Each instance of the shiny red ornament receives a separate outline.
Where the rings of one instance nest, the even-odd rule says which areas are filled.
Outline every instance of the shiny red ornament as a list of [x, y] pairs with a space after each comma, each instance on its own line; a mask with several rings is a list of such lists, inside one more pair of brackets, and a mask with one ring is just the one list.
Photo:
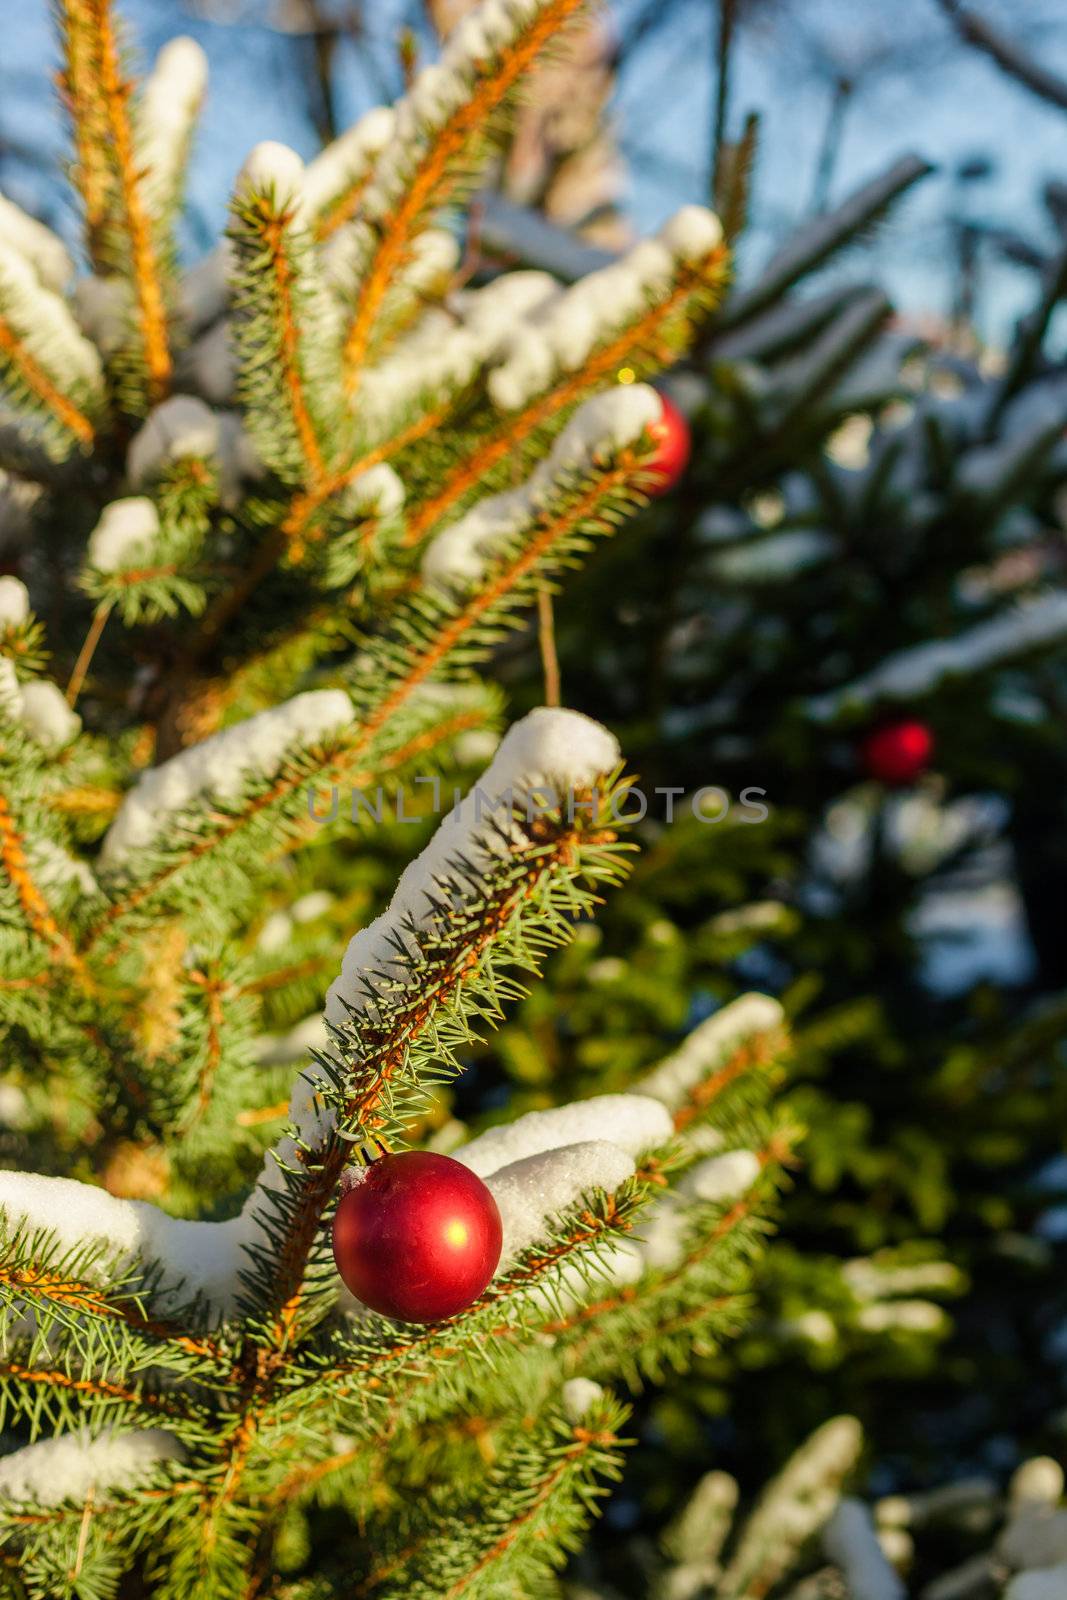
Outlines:
[[333, 1250], [338, 1272], [351, 1293], [370, 1309], [401, 1321], [427, 1323], [450, 1317], [468, 1308], [487, 1286], [499, 1262], [503, 1227], [494, 1197], [480, 1178], [454, 1159], [432, 1152], [407, 1151], [381, 1157], [355, 1176], [355, 1182], [340, 1198], [333, 1225]]
[[648, 491], [654, 496], [664, 495], [680, 480], [690, 459], [691, 449], [691, 437], [688, 422], [676, 405], [666, 396], [660, 395], [661, 417], [649, 424], [647, 430], [656, 443], [656, 450], [643, 467], [653, 480]]
[[863, 765], [869, 777], [890, 786], [903, 787], [911, 785], [928, 769], [934, 749], [934, 737], [928, 725], [918, 719], [903, 719], [880, 725], [865, 736], [862, 746]]

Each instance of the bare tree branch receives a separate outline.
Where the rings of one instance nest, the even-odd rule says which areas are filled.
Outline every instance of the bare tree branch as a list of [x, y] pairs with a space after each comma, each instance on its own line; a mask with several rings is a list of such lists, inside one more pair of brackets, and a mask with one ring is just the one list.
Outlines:
[[1045, 101], [1067, 111], [1067, 81], [1049, 70], [1022, 50], [1009, 38], [992, 27], [973, 12], [959, 4], [957, 0], [937, 0], [962, 39], [986, 54], [1006, 73]]

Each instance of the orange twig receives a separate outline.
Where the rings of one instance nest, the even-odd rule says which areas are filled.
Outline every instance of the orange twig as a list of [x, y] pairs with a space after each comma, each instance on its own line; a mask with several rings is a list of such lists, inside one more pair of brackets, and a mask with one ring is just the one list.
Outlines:
[[92, 0], [100, 44], [100, 83], [109, 129], [112, 152], [118, 176], [118, 190], [128, 234], [132, 278], [148, 382], [149, 400], [155, 402], [163, 398], [169, 388], [172, 366], [168, 338], [165, 302], [151, 218], [142, 191], [142, 175], [137, 165], [129, 111], [132, 84], [124, 77], [110, 0]]
[[393, 216], [385, 221], [382, 236], [364, 282], [344, 347], [347, 389], [354, 394], [381, 304], [405, 261], [411, 239], [427, 209], [443, 206], [460, 179], [448, 180], [448, 168], [472, 138], [476, 137], [543, 49], [565, 23], [584, 4], [584, 0], [556, 0], [540, 13], [533, 24], [503, 55], [495, 72], [478, 85], [471, 99], [457, 109], [445, 123], [424, 156]]
[[58, 389], [41, 366], [25, 347], [8, 322], [0, 317], [0, 353], [7, 358], [29, 390], [83, 445], [90, 445], [94, 438], [94, 428], [87, 416]]

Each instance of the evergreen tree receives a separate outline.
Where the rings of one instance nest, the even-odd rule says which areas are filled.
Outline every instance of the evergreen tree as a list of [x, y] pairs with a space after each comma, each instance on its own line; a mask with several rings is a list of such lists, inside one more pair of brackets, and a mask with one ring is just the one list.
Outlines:
[[[659, 397], [643, 382], [685, 349], [719, 297], [728, 257], [716, 218], [690, 207], [617, 264], [563, 292], [544, 274], [515, 273], [476, 290], [453, 288], [461, 207], [494, 151], [523, 80], [583, 7], [578, 0], [486, 0], [394, 108], [373, 111], [307, 167], [279, 145], [256, 148], [238, 180], [226, 242], [192, 273], [179, 274], [172, 235], [205, 68], [195, 45], [174, 40], [138, 87], [111, 0], [61, 0], [62, 77], [89, 272], [78, 277], [62, 244], [7, 201], [0, 202], [0, 359], [5, 385], [0, 662], [0, 1005], [6, 1046], [0, 1190], [0, 1584], [14, 1596], [238, 1596], [546, 1594], [619, 1466], [627, 1410], [609, 1385], [658, 1380], [741, 1325], [753, 1264], [796, 1132], [768, 1101], [786, 1037], [778, 1003], [748, 995], [625, 1091], [522, 1116], [470, 1138], [447, 1120], [452, 1087], [476, 1040], [627, 872], [623, 765], [613, 736], [577, 712], [540, 708], [512, 726], [475, 788], [453, 807], [439, 783], [485, 759], [502, 719], [501, 695], [477, 672], [528, 608], [653, 488]], [[501, 1219], [500, 1265], [479, 1298], [448, 1320], [402, 1324], [367, 1310], [340, 1283], [329, 1243], [337, 1199], [406, 1147], [446, 1145]], [[420, 808], [445, 813], [389, 897], [385, 883], [411, 835], [375, 815]]]

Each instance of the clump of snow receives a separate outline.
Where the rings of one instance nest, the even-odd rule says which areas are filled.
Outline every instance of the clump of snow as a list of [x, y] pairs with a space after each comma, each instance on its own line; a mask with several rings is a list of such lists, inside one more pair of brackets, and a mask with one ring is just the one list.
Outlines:
[[11, 628], [21, 627], [27, 620], [29, 615], [29, 597], [25, 584], [12, 575], [0, 576], [0, 627]]
[[160, 531], [159, 516], [154, 504], [148, 497], [129, 497], [114, 501], [105, 506], [88, 540], [86, 557], [89, 567], [100, 573], [116, 573], [137, 565], [147, 564]]
[[839, 1503], [823, 1531], [822, 1540], [826, 1556], [840, 1568], [849, 1593], [860, 1596], [865, 1600], [905, 1600], [906, 1590], [900, 1578], [890, 1565], [880, 1546], [873, 1522], [866, 1507], [856, 1499], [846, 1498]]
[[305, 207], [311, 216], [317, 216], [345, 191], [363, 180], [376, 158], [387, 146], [394, 132], [394, 115], [392, 107], [374, 107], [330, 144], [307, 165], [303, 182], [303, 195]]
[[49, 289], [58, 292], [64, 291], [75, 270], [72, 259], [61, 239], [51, 230], [0, 193], [0, 241], [17, 251], [30, 262], [42, 284]]
[[641, 1095], [615, 1094], [598, 1096], [551, 1109], [528, 1113], [512, 1122], [490, 1129], [453, 1153], [453, 1157], [485, 1180], [500, 1168], [558, 1146], [582, 1143], [604, 1138], [636, 1158], [670, 1139], [673, 1131], [672, 1119], [662, 1105]]
[[207, 59], [200, 45], [190, 37], [180, 36], [169, 41], [161, 50], [145, 83], [135, 117], [138, 158], [145, 174], [145, 188], [157, 214], [164, 214], [178, 198], [184, 163], [198, 111], [204, 97], [208, 73]]
[[81, 718], [71, 710], [58, 686], [48, 680], [33, 680], [21, 686], [20, 720], [33, 737], [46, 749], [54, 751], [64, 748], [76, 737], [81, 728]]
[[28, 853], [32, 875], [41, 889], [62, 888], [75, 883], [81, 893], [88, 896], [96, 894], [98, 890], [95, 878], [87, 863], [74, 856], [60, 845], [46, 837], [37, 837], [28, 842]]
[[302, 219], [304, 211], [303, 186], [305, 168], [301, 157], [289, 147], [276, 141], [263, 141], [255, 146], [246, 159], [238, 175], [237, 190], [252, 189], [263, 192], [273, 192], [277, 206], [292, 207], [297, 217]]
[[153, 409], [131, 441], [127, 454], [127, 474], [132, 484], [140, 486], [153, 477], [167, 464], [184, 457], [213, 458], [218, 453], [220, 432], [218, 417], [204, 401], [189, 395], [175, 395]]
[[798, 529], [759, 539], [754, 539], [709, 557], [708, 568], [714, 577], [729, 583], [775, 583], [833, 558], [838, 552], [838, 543], [831, 535], [813, 530]]
[[508, 822], [501, 801], [510, 794], [520, 806], [532, 794], [548, 785], [563, 799], [568, 788], [581, 789], [593, 786], [618, 764], [618, 743], [601, 725], [575, 712], [540, 708], [513, 726], [501, 743], [493, 762], [461, 804], [443, 820], [425, 850], [402, 874], [387, 911], [355, 935], [348, 946], [340, 974], [327, 992], [326, 1019], [337, 1026], [344, 1023], [350, 1007], [361, 1007], [367, 999], [366, 975], [385, 972], [403, 982], [407, 969], [398, 962], [396, 946], [409, 944], [408, 925], [423, 926], [434, 916], [433, 901], [439, 881], [449, 877], [456, 857], [465, 856], [475, 864], [488, 866], [505, 846], [492, 827]]
[[194, 341], [187, 354], [188, 371], [197, 390], [207, 400], [217, 405], [225, 405], [233, 400], [237, 388], [238, 366], [229, 320], [223, 316]]
[[341, 690], [308, 691], [229, 728], [184, 751], [159, 766], [144, 773], [126, 797], [105, 838], [100, 857], [101, 867], [112, 872], [127, 864], [131, 854], [159, 839], [166, 831], [169, 819], [211, 795], [222, 800], [236, 796], [251, 777], [274, 777], [292, 751], [341, 729], [353, 719], [350, 698]]
[[74, 286], [74, 307], [78, 322], [103, 356], [111, 356], [121, 348], [129, 330], [133, 306], [133, 295], [129, 281], [118, 276], [89, 275], [79, 277]]
[[565, 1415], [573, 1423], [579, 1423], [604, 1396], [604, 1390], [597, 1382], [586, 1378], [578, 1377], [568, 1380], [562, 1387], [562, 1402]]
[[1065, 1484], [1064, 1470], [1052, 1457], [1043, 1456], [1029, 1459], [1022, 1464], [1012, 1476], [1008, 1497], [1013, 1506], [1056, 1506], [1063, 1497]]
[[366, 470], [358, 475], [347, 488], [344, 501], [345, 507], [355, 518], [371, 516], [386, 517], [395, 515], [403, 505], [405, 497], [404, 485], [395, 470], [386, 463], [381, 463]]
[[469, 587], [480, 581], [497, 547], [536, 518], [564, 474], [593, 467], [596, 463], [636, 442], [662, 411], [656, 391], [642, 384], [611, 389], [593, 397], [577, 410], [547, 455], [521, 487], [485, 498], [430, 543], [422, 559], [422, 577], [430, 587], [446, 590]]
[[65, 300], [42, 283], [30, 261], [0, 236], [0, 293], [3, 297], [6, 319], [14, 328], [32, 355], [66, 393], [71, 393], [71, 384], [84, 386], [96, 397], [102, 390], [102, 371], [97, 351], [79, 330]]
[[643, 1078], [637, 1086], [641, 1093], [653, 1097], [672, 1109], [677, 1108], [703, 1079], [712, 1075], [759, 1035], [777, 1032], [782, 1027], [784, 1015], [781, 1005], [769, 996], [753, 993], [738, 998], [707, 1019], [689, 1034], [680, 1047]]
[[809, 700], [806, 707], [812, 717], [823, 722], [845, 710], [861, 710], [880, 700], [913, 700], [933, 691], [942, 681], [962, 677], [1052, 643], [1067, 635], [1067, 593], [1056, 591], [1022, 602], [1006, 613], [950, 639], [936, 639], [890, 656], [871, 672], [842, 689]]
[[1020, 1574], [1011, 1579], [1004, 1592], [1004, 1600], [1062, 1600], [1067, 1591], [1067, 1564], [1060, 1564], [1052, 1568]]
[[594, 1187], [612, 1192], [635, 1173], [634, 1159], [612, 1142], [600, 1139], [550, 1149], [514, 1162], [492, 1173], [487, 1183], [501, 1214], [503, 1240], [499, 1271], [504, 1270], [522, 1250], [544, 1236], [547, 1219], [568, 1208]]
[[734, 1200], [751, 1188], [759, 1176], [761, 1168], [758, 1156], [753, 1151], [738, 1149], [706, 1159], [685, 1175], [679, 1186], [679, 1192], [699, 1200], [722, 1203]]
[[702, 260], [719, 247], [723, 239], [722, 225], [718, 216], [704, 207], [689, 203], [676, 212], [661, 228], [659, 238], [677, 258], [692, 261]]
[[488, 390], [494, 404], [504, 411], [517, 410], [550, 385], [556, 375], [581, 369], [595, 349], [668, 295], [681, 268], [708, 256], [721, 242], [721, 225], [713, 214], [697, 206], [687, 206], [661, 228], [657, 236], [640, 242], [621, 259], [582, 278], [558, 296], [537, 307], [517, 329], [505, 358], [489, 377]]
[[110, 1429], [95, 1437], [82, 1429], [28, 1445], [0, 1458], [0, 1496], [12, 1504], [58, 1505], [65, 1501], [84, 1502], [92, 1490], [132, 1488], [142, 1484], [149, 1471], [161, 1462], [183, 1460], [185, 1450], [178, 1439], [159, 1428], [122, 1433]]

